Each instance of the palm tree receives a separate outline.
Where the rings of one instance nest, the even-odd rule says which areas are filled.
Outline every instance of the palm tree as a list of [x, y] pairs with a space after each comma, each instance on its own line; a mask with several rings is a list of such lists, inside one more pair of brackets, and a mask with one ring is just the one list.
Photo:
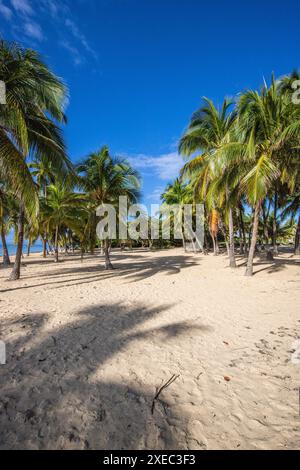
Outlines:
[[[193, 158], [184, 167], [182, 173], [191, 178], [197, 196], [207, 203], [211, 211], [210, 222], [210, 231], [214, 247], [214, 254], [218, 254], [218, 250], [217, 235], [219, 227], [219, 217], [220, 213], [217, 201], [216, 193], [210, 190], [210, 196], [209, 200], [207, 199], [209, 187], [213, 181], [216, 181], [219, 175], [223, 175], [224, 169], [224, 165], [219, 169], [216, 160], [216, 150], [220, 149], [224, 143], [228, 143], [231, 138], [231, 134], [235, 124], [235, 113], [229, 110], [232, 103], [225, 99], [220, 110], [217, 109], [212, 101], [204, 97], [204, 104], [199, 110], [194, 113], [190, 125], [180, 141], [179, 148], [180, 153], [189, 157], [200, 150], [201, 154]], [[224, 190], [226, 203], [228, 210], [229, 245], [230, 267], [236, 267], [234, 248], [234, 231], [230, 189], [231, 188], [226, 179], [221, 181], [225, 184]]]
[[6, 238], [7, 232], [6, 227], [6, 223], [5, 223], [9, 213], [10, 207], [12, 201], [10, 196], [3, 182], [0, 182], [0, 227], [1, 237], [3, 256], [3, 266], [7, 268], [11, 264], [7, 245]]
[[291, 217], [292, 224], [296, 219], [296, 225], [294, 245], [294, 255], [300, 255], [300, 191], [297, 191], [289, 197], [287, 201], [286, 205], [281, 214], [281, 220], [285, 220], [287, 217]]
[[300, 128], [299, 111], [285, 93], [281, 92], [280, 85], [273, 80], [269, 88], [265, 85], [260, 93], [250, 90], [241, 95], [238, 104], [238, 118], [237, 125], [239, 140], [223, 144], [221, 150], [231, 165], [238, 165], [241, 175], [241, 190], [247, 197], [248, 201], [253, 208], [253, 223], [251, 243], [246, 272], [246, 276], [251, 276], [253, 272], [253, 262], [258, 234], [259, 220], [263, 202], [271, 190], [275, 188], [278, 182], [285, 183], [290, 192], [295, 186], [295, 179], [292, 175], [292, 170], [295, 166], [295, 151], [300, 135]]
[[[99, 151], [89, 155], [83, 162], [79, 164], [77, 169], [82, 187], [87, 194], [90, 204], [90, 210], [96, 215], [96, 208], [104, 204], [111, 204], [117, 207], [120, 196], [126, 196], [131, 204], [137, 201], [139, 197], [140, 179], [139, 175], [126, 160], [118, 158], [114, 158], [110, 155], [108, 147], [104, 146]], [[110, 248], [109, 240], [107, 238], [104, 242], [105, 268], [108, 270], [113, 268], [111, 263], [109, 254]], [[93, 233], [96, 233], [96, 227], [97, 221], [95, 217], [94, 222]]]
[[[178, 226], [181, 233], [182, 241], [184, 250], [186, 250], [186, 235], [184, 232], [183, 225], [184, 205], [192, 203], [193, 199], [193, 195], [191, 187], [181, 181], [177, 178], [172, 184], [168, 184], [165, 191], [161, 197], [164, 204], [162, 208], [162, 214], [166, 214], [169, 216], [165, 222], [170, 223], [170, 219], [174, 221], [174, 227]], [[178, 212], [172, 216], [170, 213], [169, 206], [178, 206]]]
[[35, 184], [26, 162], [26, 157], [34, 155], [38, 158], [46, 154], [55, 166], [69, 165], [61, 132], [56, 122], [67, 122], [63, 111], [66, 95], [66, 89], [61, 80], [52, 73], [36, 52], [0, 40], [0, 79], [6, 83], [6, 105], [0, 106], [0, 173], [6, 177], [13, 192], [20, 202], [20, 209], [18, 225], [18, 239], [17, 250], [14, 267], [10, 277], [11, 280], [19, 279], [24, 235], [24, 220], [26, 211], [29, 218], [35, 219], [38, 209], [38, 196]]
[[59, 241], [60, 231], [64, 228], [68, 228], [77, 227], [77, 221], [87, 209], [85, 208], [86, 200], [84, 195], [80, 193], [76, 193], [69, 189], [67, 184], [64, 181], [48, 186], [47, 191], [47, 197], [43, 197], [41, 200], [41, 217], [43, 221], [43, 225], [47, 228], [47, 233], [54, 233], [54, 242], [55, 262], [59, 262]]
[[[32, 175], [36, 181], [38, 187], [41, 195], [45, 198], [47, 197], [47, 185], [55, 183], [55, 173], [52, 162], [44, 154], [39, 158], [35, 158], [33, 162], [29, 164], [29, 166]], [[43, 258], [47, 258], [47, 232], [45, 229], [41, 231], [41, 236], [43, 243]]]

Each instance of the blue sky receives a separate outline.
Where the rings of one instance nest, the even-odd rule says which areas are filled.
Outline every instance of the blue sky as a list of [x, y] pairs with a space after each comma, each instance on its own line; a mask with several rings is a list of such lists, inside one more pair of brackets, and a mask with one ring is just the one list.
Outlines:
[[264, 77], [268, 80], [273, 70], [277, 76], [288, 73], [299, 66], [299, 25], [300, 3], [295, 0], [278, 1], [274, 0], [237, 2], [233, 1], [167, 0], [0, 0], [0, 31], [3, 38], [16, 40], [27, 46], [39, 50], [56, 73], [63, 78], [71, 91], [67, 112], [70, 124], [64, 129], [70, 155], [73, 162], [106, 144], [110, 146], [112, 153], [129, 157], [143, 175], [143, 199], [146, 204], [158, 202], [158, 196], [168, 182], [175, 178], [182, 163], [177, 153], [177, 143], [192, 114], [200, 105], [202, 96], [207, 96], [220, 104], [224, 96], [232, 96], [246, 88], [260, 87]]

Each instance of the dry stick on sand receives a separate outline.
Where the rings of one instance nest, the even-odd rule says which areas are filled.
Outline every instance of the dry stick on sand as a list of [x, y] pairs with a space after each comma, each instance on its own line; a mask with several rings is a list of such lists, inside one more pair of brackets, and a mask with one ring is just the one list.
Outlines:
[[158, 399], [163, 390], [167, 388], [176, 380], [180, 377], [180, 375], [176, 375], [174, 374], [169, 380], [158, 389], [156, 394], [153, 400], [151, 410], [152, 415], [153, 415], [155, 407], [156, 400]]

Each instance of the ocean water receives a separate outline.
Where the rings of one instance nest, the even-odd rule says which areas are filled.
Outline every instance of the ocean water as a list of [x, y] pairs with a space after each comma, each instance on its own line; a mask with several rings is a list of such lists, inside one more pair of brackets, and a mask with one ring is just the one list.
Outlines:
[[[42, 242], [38, 241], [31, 247], [31, 253], [39, 253], [43, 251], [43, 249]], [[10, 255], [15, 255], [16, 251], [16, 247], [13, 243], [9, 242], [7, 242], [8, 250]], [[28, 244], [25, 240], [23, 250], [24, 255], [28, 254], [27, 253], [27, 250]], [[2, 250], [2, 244], [0, 241], [0, 255], [1, 257], [3, 253]], [[1, 259], [0, 261], [1, 263]]]

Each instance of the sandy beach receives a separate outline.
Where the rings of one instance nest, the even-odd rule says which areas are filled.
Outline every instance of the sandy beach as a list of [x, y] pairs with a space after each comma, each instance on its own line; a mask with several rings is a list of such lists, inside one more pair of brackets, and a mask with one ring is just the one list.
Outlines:
[[[300, 259], [288, 253], [282, 255], [273, 263], [256, 264], [253, 278], [244, 278], [244, 258], [237, 259], [241, 268], [230, 270], [225, 254], [220, 257], [186, 254], [180, 249], [150, 252], [145, 250], [112, 253], [115, 271], [104, 272], [102, 256], [86, 256], [82, 264], [78, 255], [67, 255], [58, 266], [51, 259], [43, 260], [40, 255], [25, 256], [21, 282], [7, 282], [8, 270], [1, 269], [0, 293], [1, 339], [7, 344], [7, 365], [0, 366], [1, 386], [0, 409], [0, 449], [296, 449], [300, 447], [300, 423], [299, 404], [300, 364], [293, 363], [294, 342], [300, 337]], [[160, 387], [175, 375], [176, 380], [161, 392], [153, 405], [153, 400]]]

